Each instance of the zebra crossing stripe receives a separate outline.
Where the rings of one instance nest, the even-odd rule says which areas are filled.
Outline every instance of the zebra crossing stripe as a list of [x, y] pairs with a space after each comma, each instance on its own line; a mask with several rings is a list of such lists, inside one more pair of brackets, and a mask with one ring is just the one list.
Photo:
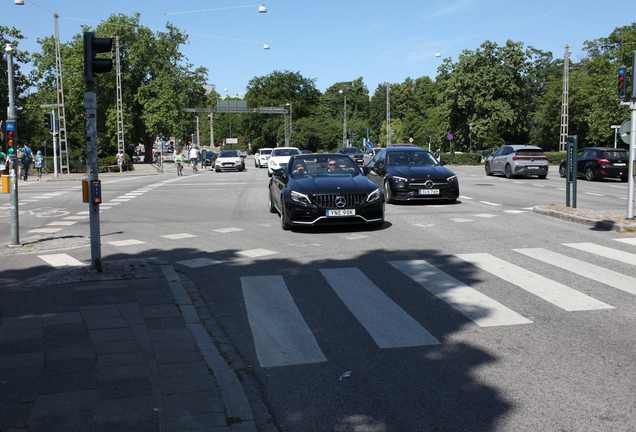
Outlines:
[[444, 301], [481, 327], [501, 326], [508, 325], [529, 324], [533, 322], [476, 290], [468, 286], [432, 265], [424, 260], [411, 260], [409, 261], [393, 261], [388, 263], [411, 278], [430, 292]]
[[614, 309], [611, 305], [602, 302], [564, 285], [518, 266], [505, 261], [486, 253], [477, 253], [473, 254], [460, 254], [454, 255], [496, 276], [513, 284], [566, 311], [576, 311], [606, 309]]
[[76, 259], [67, 254], [52, 254], [48, 255], [39, 255], [38, 257], [46, 262], [50, 265], [56, 268], [61, 268], [79, 266], [83, 266], [84, 264]]
[[512, 250], [536, 259], [582, 276], [595, 281], [600, 282], [628, 293], [636, 295], [636, 278], [631, 277], [593, 264], [588, 263], [541, 248], [529, 248], [525, 249], [514, 249]]
[[242, 289], [249, 322], [254, 340], [256, 352], [262, 367], [271, 367], [324, 362], [327, 361], [296, 305], [286, 286], [282, 276], [253, 276], [241, 278]]
[[393, 348], [441, 344], [440, 342], [392, 300], [357, 268], [342, 268], [340, 269], [321, 269], [320, 271], [339, 297], [368, 332], [380, 348]]
[[571, 247], [579, 250], [602, 256], [631, 265], [636, 265], [636, 255], [631, 253], [621, 251], [592, 243], [571, 243], [562, 245]]

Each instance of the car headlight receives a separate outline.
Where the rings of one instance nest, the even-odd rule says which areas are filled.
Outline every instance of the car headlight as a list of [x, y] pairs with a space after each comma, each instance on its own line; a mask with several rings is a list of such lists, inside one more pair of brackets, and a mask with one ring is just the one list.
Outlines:
[[381, 192], [379, 188], [368, 194], [367, 198], [367, 202], [372, 202], [380, 199], [381, 197]]
[[270, 159], [269, 164], [273, 166], [277, 166], [278, 165], [276, 161], [275, 160], [271, 160]]
[[301, 204], [306, 205], [311, 205], [311, 203], [308, 196], [304, 194], [295, 191], [291, 191], [290, 194], [290, 198], [294, 201]]
[[452, 176], [448, 178], [447, 177], [447, 182], [451, 183], [455, 183], [457, 182], [457, 178], [456, 175], [454, 175]]
[[400, 183], [404, 183], [408, 181], [408, 179], [402, 177], [394, 176], [393, 177], [394, 182]]

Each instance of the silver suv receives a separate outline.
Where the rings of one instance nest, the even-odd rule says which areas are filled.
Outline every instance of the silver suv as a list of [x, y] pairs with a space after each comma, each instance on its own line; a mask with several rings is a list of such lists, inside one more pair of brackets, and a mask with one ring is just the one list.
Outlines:
[[488, 157], [485, 163], [485, 169], [486, 175], [503, 174], [508, 178], [519, 176], [536, 176], [541, 179], [546, 178], [548, 173], [548, 158], [540, 147], [525, 145], [507, 145], [499, 149], [494, 153]]

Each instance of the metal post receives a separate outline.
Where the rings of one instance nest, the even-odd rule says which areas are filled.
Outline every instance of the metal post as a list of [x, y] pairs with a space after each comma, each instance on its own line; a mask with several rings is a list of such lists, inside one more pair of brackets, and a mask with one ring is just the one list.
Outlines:
[[347, 98], [345, 94], [344, 97], [344, 113], [343, 132], [343, 146], [347, 146]]
[[97, 105], [96, 98], [96, 94], [93, 90], [94, 86], [94, 82], [87, 82], [87, 91], [85, 92], [84, 105], [86, 116], [87, 140], [87, 159], [89, 190], [89, 217], [90, 229], [91, 259], [92, 267], [100, 271], [102, 270], [101, 257], [100, 232], [99, 206], [93, 185], [93, 182], [98, 182], [98, 164], [96, 111]]
[[51, 115], [53, 131], [52, 132], [53, 151], [54, 173], [54, 177], [58, 178], [58, 172], [57, 149], [57, 130], [55, 116], [55, 111], [51, 109]]
[[[11, 245], [20, 245], [19, 234], [18, 183], [15, 166], [17, 155], [10, 155], [9, 158], [10, 168], [9, 166], [10, 180], [10, 204], [11, 226]], [[7, 43], [5, 49], [7, 56], [8, 95], [7, 120], [7, 129], [12, 126], [14, 133], [14, 148], [17, 148], [17, 119], [14, 94], [13, 58], [12, 57], [13, 50], [11, 44]]]

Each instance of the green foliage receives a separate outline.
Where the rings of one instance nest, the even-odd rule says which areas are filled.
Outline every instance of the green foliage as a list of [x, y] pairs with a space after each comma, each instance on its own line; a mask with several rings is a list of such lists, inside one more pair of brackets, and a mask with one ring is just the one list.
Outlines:
[[560, 165], [561, 161], [565, 159], [566, 159], [567, 152], [545, 152], [546, 156], [548, 157], [548, 161], [549, 165]]
[[440, 159], [448, 164], [457, 165], [481, 165], [481, 155], [478, 153], [443, 153], [440, 155]]

